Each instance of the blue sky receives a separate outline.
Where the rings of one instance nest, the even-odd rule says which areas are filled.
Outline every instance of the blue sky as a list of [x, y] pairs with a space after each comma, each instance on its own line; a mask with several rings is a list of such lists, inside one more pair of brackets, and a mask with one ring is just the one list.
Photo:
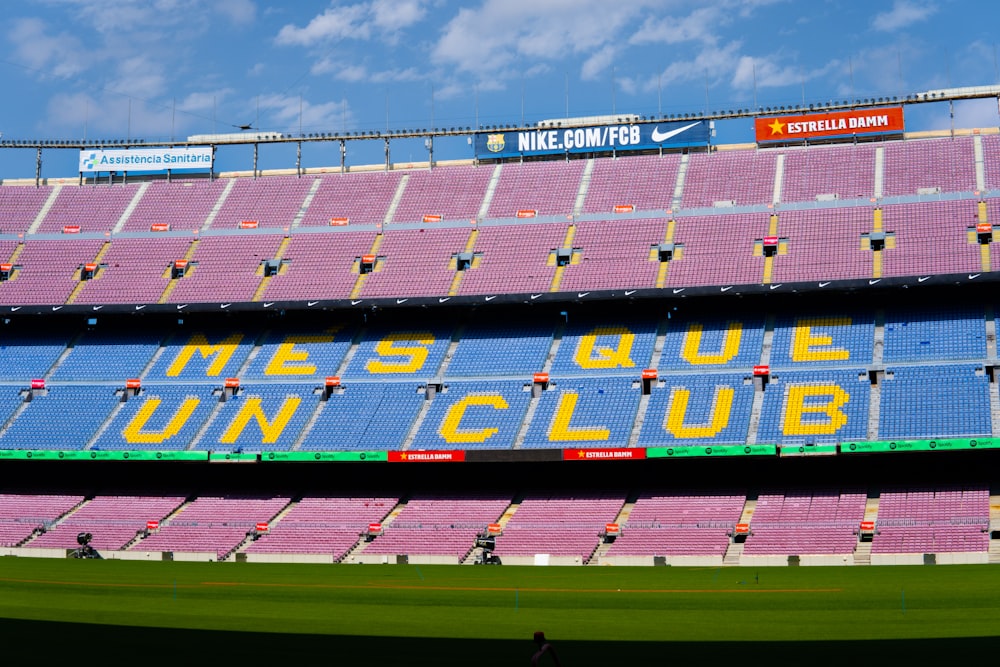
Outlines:
[[[426, 128], [521, 123], [569, 115], [682, 113], [758, 105], [766, 106], [901, 94], [939, 88], [998, 83], [997, 29], [1000, 8], [994, 0], [700, 0], [466, 0], [209, 0], [22, 0], [4, 4], [0, 79], [8, 93], [0, 113], [3, 138], [182, 138], [191, 134], [235, 131], [240, 124], [289, 133]], [[956, 105], [956, 127], [997, 126], [996, 99]], [[907, 109], [907, 129], [945, 129], [950, 126], [947, 104]], [[35, 171], [35, 151], [0, 150], [0, 178], [32, 177]], [[42, 176], [75, 175], [76, 151], [45, 152]], [[349, 144], [348, 163], [377, 163], [384, 160], [381, 141]], [[750, 120], [719, 123], [718, 143], [753, 141]], [[310, 167], [339, 163], [337, 147], [305, 147], [302, 164]], [[262, 167], [294, 167], [294, 148], [267, 147], [261, 151]], [[462, 138], [436, 143], [436, 158], [471, 158], [471, 149]], [[394, 162], [427, 159], [420, 141], [393, 142]], [[219, 169], [250, 168], [249, 148], [220, 152]]]

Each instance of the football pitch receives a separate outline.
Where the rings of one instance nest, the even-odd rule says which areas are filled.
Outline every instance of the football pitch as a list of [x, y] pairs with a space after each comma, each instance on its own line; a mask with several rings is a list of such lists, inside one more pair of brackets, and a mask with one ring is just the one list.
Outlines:
[[1000, 566], [968, 566], [723, 568], [676, 568], [363, 565], [305, 565], [99, 561], [2, 558], [0, 562], [0, 628], [6, 638], [4, 652], [38, 660], [40, 651], [58, 661], [132, 654], [144, 664], [163, 664], [204, 654], [230, 657], [243, 663], [340, 664], [345, 660], [376, 665], [527, 665], [533, 651], [532, 634], [542, 629], [557, 649], [563, 665], [674, 664], [834, 664], [875, 657], [892, 664], [996, 655], [1000, 645]]

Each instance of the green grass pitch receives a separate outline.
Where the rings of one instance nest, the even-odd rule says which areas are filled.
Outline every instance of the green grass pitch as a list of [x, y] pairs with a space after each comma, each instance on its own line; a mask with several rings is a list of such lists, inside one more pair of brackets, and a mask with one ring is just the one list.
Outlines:
[[67, 660], [80, 648], [114, 645], [141, 652], [143, 663], [170, 662], [202, 651], [226, 654], [249, 662], [289, 659], [296, 664], [313, 664], [314, 655], [376, 660], [370, 664], [529, 664], [532, 633], [542, 629], [558, 649], [564, 665], [654, 664], [669, 657], [680, 663], [709, 656], [745, 664], [836, 664], [879, 652], [889, 663], [939, 656], [953, 665], [956, 657], [994, 655], [1000, 647], [1000, 566], [971, 566], [726, 568], [508, 567], [242, 564], [55, 560], [0, 558], [0, 630], [26, 651], [64, 652]]

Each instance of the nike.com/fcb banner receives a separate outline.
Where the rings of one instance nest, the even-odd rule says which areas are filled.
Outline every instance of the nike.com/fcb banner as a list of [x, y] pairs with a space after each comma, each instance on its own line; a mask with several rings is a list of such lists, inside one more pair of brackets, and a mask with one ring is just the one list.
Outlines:
[[574, 153], [622, 150], [655, 149], [661, 147], [701, 146], [709, 143], [710, 129], [708, 121], [666, 122], [656, 124], [631, 124], [486, 133], [475, 134], [475, 154], [477, 158], [488, 158], [559, 153]]
[[820, 137], [845, 137], [889, 133], [899, 133], [904, 131], [903, 107], [857, 110], [830, 113], [760, 118], [755, 119], [756, 142], [761, 143], [780, 141], [792, 141]]
[[139, 171], [148, 172], [184, 169], [211, 169], [213, 162], [212, 147], [196, 147], [190, 148], [119, 149], [84, 149], [80, 154], [79, 171], [84, 173], [103, 172], [118, 172]]

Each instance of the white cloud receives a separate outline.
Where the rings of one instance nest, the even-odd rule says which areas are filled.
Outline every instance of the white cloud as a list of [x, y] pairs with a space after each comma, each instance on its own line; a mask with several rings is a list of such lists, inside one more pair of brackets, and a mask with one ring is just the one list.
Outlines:
[[422, 20], [426, 13], [425, 7], [427, 0], [373, 0], [347, 5], [333, 4], [321, 13], [315, 16], [303, 28], [289, 23], [283, 26], [276, 37], [276, 44], [283, 45], [313, 46], [321, 43], [338, 41], [346, 39], [367, 40], [377, 33], [389, 41], [395, 41], [398, 32]]
[[691, 81], [706, 79], [713, 81], [729, 76], [734, 70], [739, 60], [739, 53], [742, 43], [738, 41], [733, 41], [720, 48], [716, 47], [703, 48], [694, 59], [686, 61], [675, 61], [665, 68], [661, 76], [662, 84]]
[[7, 36], [14, 48], [13, 59], [27, 67], [36, 71], [43, 78], [70, 78], [85, 70], [85, 59], [80, 57], [83, 48], [78, 39], [68, 33], [49, 34], [46, 25], [42, 20], [34, 18], [12, 20]]
[[581, 79], [585, 80], [594, 80], [600, 78], [611, 69], [617, 51], [613, 45], [605, 45], [585, 60], [581, 68]]
[[879, 31], [890, 32], [904, 28], [927, 19], [937, 11], [937, 7], [933, 4], [928, 2], [920, 2], [912, 0], [895, 0], [891, 10], [877, 14], [872, 21], [872, 27]]
[[748, 90], [754, 87], [761, 88], [775, 88], [801, 84], [815, 79], [824, 77], [841, 67], [841, 61], [833, 60], [820, 67], [807, 70], [795, 64], [782, 64], [782, 56], [769, 56], [754, 58], [744, 56], [739, 59], [731, 83], [732, 87], [739, 90]]
[[717, 28], [724, 18], [720, 15], [723, 10], [718, 7], [701, 7], [685, 17], [679, 18], [667, 16], [658, 17], [654, 16], [648, 17], [638, 31], [633, 34], [629, 41], [634, 44], [658, 43], [673, 44], [691, 41], [714, 42], [717, 38], [712, 28]]
[[415, 24], [424, 18], [426, 11], [424, 0], [374, 0], [371, 6], [374, 24], [386, 32], [395, 32]]
[[253, 0], [213, 0], [205, 5], [218, 13], [222, 14], [234, 23], [241, 24], [252, 23], [256, 17], [256, 6]]
[[262, 112], [270, 112], [267, 119], [260, 122], [269, 129], [297, 133], [300, 123], [304, 131], [327, 130], [343, 127], [346, 111], [349, 124], [352, 120], [346, 100], [334, 101], [316, 104], [298, 96], [272, 94], [259, 97], [259, 104]]

